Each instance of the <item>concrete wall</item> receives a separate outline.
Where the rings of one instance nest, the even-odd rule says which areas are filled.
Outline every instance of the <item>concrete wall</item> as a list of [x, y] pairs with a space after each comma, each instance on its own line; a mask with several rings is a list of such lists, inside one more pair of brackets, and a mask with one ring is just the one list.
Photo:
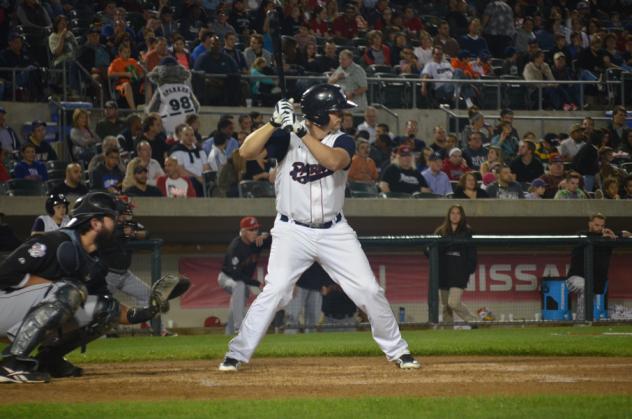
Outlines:
[[[519, 133], [532, 131], [541, 136], [547, 132], [568, 132], [571, 125], [583, 117], [588, 116], [599, 118], [604, 116], [603, 112], [595, 111], [588, 112], [538, 111], [516, 111], [515, 118], [515, 125]], [[403, 133], [405, 122], [410, 119], [418, 121], [420, 137], [428, 142], [432, 137], [432, 130], [434, 126], [440, 125], [446, 127], [446, 113], [437, 109], [393, 109], [399, 120], [399, 127], [397, 123], [397, 119], [383, 110], [379, 110], [378, 122], [387, 123], [394, 134]], [[48, 104], [12, 102], [2, 102], [2, 106], [7, 110], [7, 123], [20, 133], [22, 124], [37, 119], [50, 120], [50, 110]], [[225, 114], [237, 115], [255, 110], [268, 115], [272, 112], [271, 108], [202, 107], [201, 114], [201, 131], [205, 136], [213, 131], [220, 117]], [[537, 120], [521, 121], [520, 116], [543, 116], [565, 118], [554, 121]], [[483, 111], [489, 124], [494, 125], [498, 115], [498, 111]], [[100, 116], [100, 111], [94, 110], [92, 122], [96, 123]], [[597, 121], [596, 127], [605, 126], [605, 121]], [[457, 114], [465, 116], [467, 112], [462, 110]]]

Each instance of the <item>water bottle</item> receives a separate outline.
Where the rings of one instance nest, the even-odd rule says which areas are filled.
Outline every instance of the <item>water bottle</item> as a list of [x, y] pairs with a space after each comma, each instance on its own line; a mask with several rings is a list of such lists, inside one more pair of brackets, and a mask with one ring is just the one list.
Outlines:
[[405, 307], [399, 307], [399, 321], [400, 323], [404, 323], [406, 318], [406, 314]]

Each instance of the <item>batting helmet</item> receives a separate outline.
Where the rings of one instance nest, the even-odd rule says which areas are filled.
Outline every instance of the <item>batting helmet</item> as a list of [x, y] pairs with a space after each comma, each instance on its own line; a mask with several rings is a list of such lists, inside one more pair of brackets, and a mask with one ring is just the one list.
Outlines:
[[114, 219], [118, 217], [119, 213], [116, 198], [111, 194], [103, 192], [91, 192], [77, 199], [71, 212], [71, 219], [66, 228], [75, 228], [95, 217], [99, 217], [108, 216]]
[[318, 125], [325, 126], [329, 123], [329, 113], [343, 110], [353, 108], [357, 106], [354, 102], [348, 101], [341, 88], [337, 85], [325, 84], [321, 84], [309, 88], [303, 95], [301, 101], [301, 107], [305, 118]]
[[48, 215], [52, 216], [54, 213], [54, 208], [56, 205], [63, 204], [66, 206], [66, 210], [68, 210], [69, 201], [67, 199], [64, 194], [59, 193], [57, 194], [50, 194], [47, 198], [45, 204], [45, 208]]

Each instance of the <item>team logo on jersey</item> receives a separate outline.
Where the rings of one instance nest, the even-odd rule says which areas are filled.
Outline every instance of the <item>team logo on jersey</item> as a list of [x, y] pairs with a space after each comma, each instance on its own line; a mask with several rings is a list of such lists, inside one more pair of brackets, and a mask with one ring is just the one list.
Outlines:
[[295, 162], [292, 166], [292, 170], [290, 171], [290, 175], [294, 181], [296, 181], [301, 184], [306, 184], [315, 181], [333, 174], [334, 172], [328, 169], [319, 164], [308, 164], [301, 162]]
[[239, 260], [238, 257], [233, 257], [231, 260], [232, 265], [236, 266], [237, 265], [239, 264]]
[[45, 245], [41, 243], [34, 243], [28, 251], [29, 255], [34, 258], [36, 258], [43, 257], [46, 253], [46, 245]]

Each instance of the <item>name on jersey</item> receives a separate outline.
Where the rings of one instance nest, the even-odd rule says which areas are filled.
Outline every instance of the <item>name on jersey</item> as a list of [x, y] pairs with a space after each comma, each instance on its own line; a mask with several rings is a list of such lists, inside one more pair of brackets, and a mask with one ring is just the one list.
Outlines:
[[294, 181], [296, 181], [301, 184], [306, 184], [320, 179], [333, 174], [334, 172], [326, 168], [319, 164], [308, 164], [301, 162], [296, 162], [292, 164], [292, 169], [290, 175]]
[[190, 91], [187, 85], [180, 85], [179, 86], [175, 86], [167, 88], [163, 91], [163, 94], [167, 96], [172, 94], [175, 93], [180, 93], [189, 94]]

